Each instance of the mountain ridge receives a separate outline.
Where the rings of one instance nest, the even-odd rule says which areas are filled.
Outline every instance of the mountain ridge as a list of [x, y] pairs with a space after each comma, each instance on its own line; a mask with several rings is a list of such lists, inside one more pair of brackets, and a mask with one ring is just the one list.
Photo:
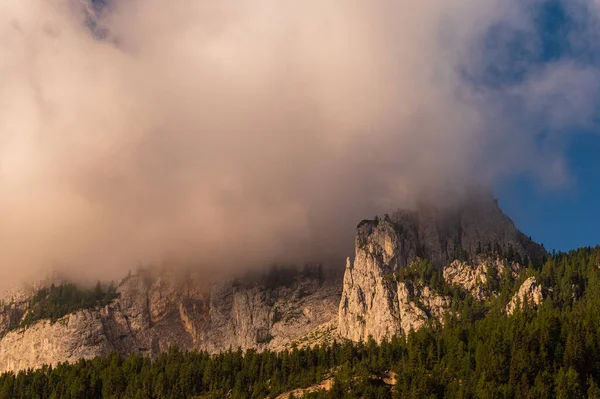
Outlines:
[[516, 229], [513, 222], [503, 213], [490, 193], [481, 191], [464, 202], [442, 207], [423, 203], [415, 210], [398, 211], [389, 216], [363, 221], [357, 226], [355, 256], [353, 260], [348, 259], [343, 278], [324, 278], [319, 269], [307, 269], [287, 275], [284, 269], [253, 279], [235, 278], [210, 281], [197, 272], [179, 275], [173, 271], [142, 270], [125, 278], [116, 288], [119, 297], [107, 305], [69, 313], [56, 322], [42, 320], [25, 329], [9, 331], [10, 321], [25, 314], [29, 302], [26, 295], [8, 303], [0, 314], [0, 371], [16, 370], [118, 352], [123, 354], [136, 353], [155, 356], [173, 346], [186, 350], [194, 349], [217, 353], [233, 348], [265, 350], [279, 350], [296, 345], [309, 345], [336, 340], [362, 341], [372, 336], [377, 342], [397, 334], [404, 335], [431, 322], [442, 323], [449, 306], [449, 299], [428, 285], [412, 281], [397, 280], [398, 272], [427, 260], [448, 285], [455, 280], [474, 287], [480, 285], [482, 276], [494, 270], [498, 273], [519, 268], [518, 263], [541, 261], [548, 253]]

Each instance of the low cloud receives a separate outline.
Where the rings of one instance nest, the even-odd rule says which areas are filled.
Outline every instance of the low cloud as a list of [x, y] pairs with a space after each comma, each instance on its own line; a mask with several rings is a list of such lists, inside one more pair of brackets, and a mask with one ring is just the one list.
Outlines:
[[[204, 267], [245, 268], [270, 262], [336, 258], [350, 254], [355, 225], [360, 219], [408, 205], [424, 191], [459, 189], [473, 183], [489, 184], [515, 174], [528, 173], [543, 184], [559, 185], [570, 179], [562, 158], [566, 132], [574, 126], [593, 127], [600, 79], [593, 62], [581, 61], [576, 55], [547, 60], [540, 58], [541, 39], [534, 15], [541, 1], [460, 0], [453, 2], [328, 0], [296, 2], [265, 0], [224, 2], [184, 0], [169, 4], [158, 0], [115, 1], [97, 8], [82, 0], [4, 0], [0, 14], [0, 183], [0, 279], [7, 282], [54, 268], [79, 276], [114, 279], [139, 263], [159, 263], [165, 260]], [[594, 32], [587, 13], [580, 34]], [[524, 36], [518, 53], [509, 49]]]

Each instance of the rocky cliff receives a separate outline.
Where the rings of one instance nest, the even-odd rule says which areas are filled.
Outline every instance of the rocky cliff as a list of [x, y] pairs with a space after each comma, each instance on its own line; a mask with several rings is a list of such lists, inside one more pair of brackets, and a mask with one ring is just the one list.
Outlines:
[[146, 270], [127, 277], [118, 287], [119, 298], [102, 308], [77, 311], [55, 322], [43, 320], [23, 329], [10, 330], [10, 321], [21, 316], [28, 300], [25, 293], [6, 298], [4, 308], [0, 315], [0, 371], [17, 370], [65, 361], [74, 361], [116, 351], [123, 353], [139, 353], [154, 355], [174, 344], [183, 349], [196, 349], [218, 352], [232, 348], [281, 349], [306, 336], [314, 330], [318, 332], [336, 316], [342, 286], [333, 279], [323, 279], [298, 273], [286, 282], [273, 284], [259, 279], [227, 280], [209, 283], [199, 275], [180, 275], [172, 273]]
[[519, 265], [513, 259], [541, 262], [546, 255], [546, 251], [517, 230], [514, 224], [500, 209], [490, 193], [480, 192], [459, 205], [442, 209], [425, 204], [413, 211], [401, 211], [381, 219], [362, 221], [357, 227], [355, 259], [347, 262], [338, 317], [338, 331], [341, 337], [356, 341], [363, 340], [371, 336], [377, 341], [418, 328], [428, 321], [442, 322], [444, 310], [449, 300], [428, 289], [398, 279], [398, 272], [416, 263], [421, 259], [429, 260], [438, 269], [443, 269], [444, 284], [458, 286], [478, 298], [493, 294], [483, 290], [488, 275], [500, 275], [505, 272], [518, 273]]

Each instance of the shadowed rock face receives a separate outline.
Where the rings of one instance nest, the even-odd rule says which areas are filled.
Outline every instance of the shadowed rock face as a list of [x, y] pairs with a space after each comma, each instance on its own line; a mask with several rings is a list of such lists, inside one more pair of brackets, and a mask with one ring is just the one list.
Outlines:
[[430, 260], [434, 265], [441, 267], [458, 258], [465, 257], [472, 258], [480, 252], [499, 252], [505, 255], [512, 253], [523, 259], [529, 258], [535, 263], [541, 263], [547, 254], [545, 249], [520, 232], [509, 217], [505, 215], [499, 207], [491, 192], [484, 190], [472, 191], [470, 196], [459, 204], [446, 207], [436, 207], [429, 204], [421, 204], [416, 211], [399, 211], [382, 220], [364, 221], [359, 225], [357, 233], [357, 245], [369, 242], [380, 243], [384, 242], [398, 244], [394, 247], [386, 247], [395, 258], [392, 262], [396, 262], [398, 267], [403, 267], [413, 262], [417, 257]]
[[[338, 331], [341, 337], [357, 341], [366, 339], [370, 336], [379, 341], [406, 330], [406, 326], [419, 324], [414, 312], [406, 312], [406, 294], [399, 295], [408, 292], [391, 278], [400, 269], [408, 266], [418, 259], [428, 259], [437, 267], [446, 267], [459, 258], [475, 259], [478, 254], [487, 252], [505, 256], [510, 254], [521, 259], [530, 259], [534, 262], [542, 262], [546, 254], [545, 250], [516, 229], [515, 225], [499, 208], [491, 193], [484, 191], [476, 191], [466, 200], [452, 207], [440, 208], [429, 205], [422, 205], [415, 211], [400, 211], [380, 219], [363, 221], [357, 227], [355, 260], [347, 262], [341, 303], [338, 318]], [[445, 298], [426, 298], [436, 303], [443, 304]], [[453, 276], [452, 272], [444, 276]], [[414, 319], [406, 321], [407, 317]], [[434, 313], [433, 307], [429, 312]]]

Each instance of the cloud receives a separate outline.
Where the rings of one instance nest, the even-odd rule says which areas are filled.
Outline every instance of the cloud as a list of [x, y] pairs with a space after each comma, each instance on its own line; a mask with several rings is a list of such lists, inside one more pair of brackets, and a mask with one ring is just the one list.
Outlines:
[[55, 266], [85, 276], [115, 277], [136, 264], [170, 259], [203, 267], [243, 268], [276, 260], [290, 261], [345, 256], [351, 248], [356, 221], [409, 204], [423, 191], [461, 187], [475, 182], [488, 184], [512, 174], [529, 173], [548, 183], [568, 181], [561, 150], [566, 129], [593, 125], [600, 81], [596, 65], [573, 58], [545, 60], [540, 56], [543, 34], [536, 27], [535, 12], [542, 1], [459, 0], [454, 2], [328, 0], [296, 2], [268, 0], [222, 2], [182, 0], [173, 5], [157, 0], [114, 1], [106, 7], [94, 8], [83, 0], [4, 0], [0, 14], [0, 32], [5, 39], [0, 54], [0, 276], [9, 280]]

